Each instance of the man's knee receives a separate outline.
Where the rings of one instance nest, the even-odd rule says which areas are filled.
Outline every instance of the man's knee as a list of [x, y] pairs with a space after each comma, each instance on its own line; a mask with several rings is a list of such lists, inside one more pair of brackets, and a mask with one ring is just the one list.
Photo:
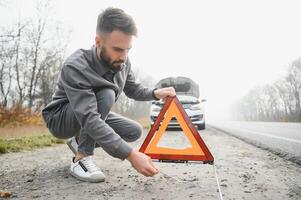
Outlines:
[[67, 104], [62, 104], [58, 107], [57, 107], [55, 111], [52, 111], [52, 113], [44, 113], [44, 117], [46, 120], [47, 127], [54, 137], [61, 139], [67, 139], [72, 137], [79, 133], [80, 127], [80, 125], [77, 120], [73, 112], [69, 103], [65, 103]]
[[103, 120], [106, 119], [106, 118], [112, 107], [115, 101], [115, 92], [113, 89], [105, 88], [104, 88], [95, 93], [97, 101], [98, 112], [101, 114], [101, 117]]
[[139, 139], [141, 136], [143, 132], [143, 130], [142, 126], [138, 123], [135, 122], [131, 127], [129, 130], [129, 134], [125, 137], [127, 138], [123, 138], [128, 142], [133, 142]]

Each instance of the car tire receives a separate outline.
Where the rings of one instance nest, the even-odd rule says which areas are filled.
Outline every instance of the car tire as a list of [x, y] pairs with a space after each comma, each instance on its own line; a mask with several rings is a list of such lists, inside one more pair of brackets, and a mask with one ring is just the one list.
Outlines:
[[198, 130], [204, 130], [206, 128], [205, 123], [204, 124], [198, 125]]

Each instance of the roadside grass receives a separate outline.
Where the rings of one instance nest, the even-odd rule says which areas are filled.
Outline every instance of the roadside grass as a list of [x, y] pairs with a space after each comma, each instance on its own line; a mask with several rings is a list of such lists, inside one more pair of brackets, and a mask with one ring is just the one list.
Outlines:
[[[25, 123], [24, 125], [20, 125], [23, 123], [15, 124], [6, 123], [6, 126], [0, 126], [0, 154], [12, 152], [19, 152], [25, 150], [33, 150], [39, 148], [50, 146], [57, 144], [64, 144], [66, 140], [58, 139], [51, 135], [45, 125], [42, 125], [38, 123]], [[148, 118], [144, 117], [144, 118], [135, 119], [142, 125], [143, 129], [150, 129], [150, 123]], [[35, 120], [38, 121], [40, 120]]]
[[46, 135], [42, 135], [26, 136], [19, 138], [12, 138], [8, 139], [0, 138], [0, 154], [2, 154], [12, 152], [18, 152], [24, 150], [32, 150], [36, 148], [39, 148], [47, 146], [51, 146], [57, 144], [62, 144], [66, 142], [62, 139], [58, 139], [53, 136], [49, 134]]

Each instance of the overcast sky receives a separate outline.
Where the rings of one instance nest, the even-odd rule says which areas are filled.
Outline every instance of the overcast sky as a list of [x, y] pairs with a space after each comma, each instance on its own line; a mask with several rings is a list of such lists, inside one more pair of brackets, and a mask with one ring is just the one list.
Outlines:
[[[221, 114], [227, 106], [236, 99], [247, 93], [253, 87], [270, 83], [284, 76], [287, 66], [294, 60], [301, 57], [301, 5], [300, 1], [293, 1], [285, 0], [281, 1], [273, 0], [268, 1], [260, 0], [244, 1], [240, 0], [234, 1], [203, 1], [199, 0], [179, 1], [172, 0], [150, 1], [133, 0], [125, 1], [115, 1], [95, 0], [91, 1], [55, 0], [52, 2], [53, 12], [52, 18], [60, 21], [68, 27], [72, 28], [73, 32], [70, 36], [70, 44], [68, 48], [67, 55], [79, 48], [88, 48], [94, 43], [96, 20], [99, 12], [109, 6], [122, 8], [134, 18], [138, 27], [139, 35], [135, 40], [130, 55], [133, 67], [138, 68], [146, 74], [153, 76], [157, 80], [169, 76], [187, 76], [199, 83], [203, 97], [207, 99], [207, 109], [208, 115]], [[34, 0], [15, 0], [2, 7], [0, 13], [1, 23], [8, 23], [17, 17], [19, 12], [23, 18], [34, 13]]]

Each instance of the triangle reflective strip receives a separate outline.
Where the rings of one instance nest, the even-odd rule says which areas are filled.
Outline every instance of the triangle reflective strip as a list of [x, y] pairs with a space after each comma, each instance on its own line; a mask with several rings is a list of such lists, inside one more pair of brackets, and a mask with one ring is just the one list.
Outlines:
[[[149, 145], [148, 146], [145, 151], [145, 153], [154, 153], [159, 152], [164, 154], [168, 154], [193, 155], [204, 155], [204, 153], [200, 147], [199, 146], [196, 140], [191, 132], [179, 110], [173, 100], [171, 103], [169, 108], [165, 115], [165, 117], [159, 129]], [[177, 119], [185, 135], [189, 141], [192, 146], [191, 148], [179, 149], [175, 149], [162, 147], [158, 147], [157, 145], [160, 139], [163, 135], [169, 123], [173, 116]]]
[[[153, 159], [176, 160], [195, 160], [200, 161], [213, 162], [213, 157], [189, 118], [186, 113], [182, 106], [177, 97], [169, 97], [165, 103], [158, 117], [146, 138], [139, 151], [144, 153], [148, 155]], [[158, 147], [157, 145], [164, 133], [172, 117], [175, 117], [179, 123], [186, 137], [189, 141], [192, 147], [185, 148], [181, 149], [168, 148], [164, 147]], [[161, 120], [162, 122], [161, 127], [160, 124]], [[158, 128], [157, 134], [155, 133]]]

